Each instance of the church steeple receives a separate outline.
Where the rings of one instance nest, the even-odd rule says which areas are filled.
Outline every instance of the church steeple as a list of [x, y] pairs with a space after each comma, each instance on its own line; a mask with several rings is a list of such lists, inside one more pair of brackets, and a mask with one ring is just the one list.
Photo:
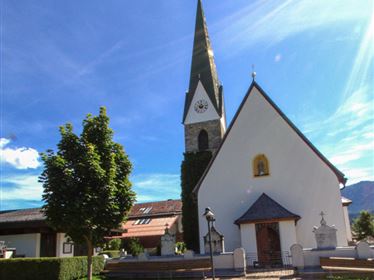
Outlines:
[[214, 152], [219, 146], [226, 129], [223, 96], [223, 89], [219, 81], [207, 27], [201, 0], [198, 0], [193, 47], [189, 88], [186, 94], [184, 111], [183, 116], [183, 122], [185, 129], [185, 144], [186, 152], [196, 152], [208, 150]]
[[183, 123], [185, 120], [199, 82], [200, 80], [210, 100], [218, 114], [221, 118], [223, 112], [222, 103], [223, 103], [222, 92], [222, 87], [220, 84], [217, 73], [213, 52], [210, 41], [204, 13], [201, 0], [198, 0], [195, 28], [192, 59], [190, 77], [189, 88], [186, 95], [186, 99], [183, 118]]

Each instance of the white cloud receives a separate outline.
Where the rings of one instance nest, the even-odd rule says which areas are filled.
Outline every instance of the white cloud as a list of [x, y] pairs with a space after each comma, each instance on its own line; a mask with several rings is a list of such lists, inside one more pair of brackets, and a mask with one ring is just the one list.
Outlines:
[[11, 175], [2, 177], [1, 188], [1, 200], [13, 200], [15, 199], [20, 200], [41, 200], [42, 196], [43, 190], [42, 184], [38, 182], [38, 175], [31, 174], [27, 174], [23, 175]]
[[[354, 23], [358, 29], [357, 25], [361, 23], [361, 20], [369, 15], [368, 9], [360, 9], [356, 1], [352, 0], [345, 1], [343, 6], [339, 0], [330, 0], [327, 4], [325, 0], [302, 1], [295, 1], [289, 0], [280, 2], [276, 0], [252, 2], [235, 13], [223, 19], [212, 26], [217, 31], [220, 41], [231, 49], [234, 46], [244, 48], [259, 43], [264, 43], [268, 45], [272, 45], [281, 42], [288, 38], [306, 31], [316, 30], [322, 28], [330, 28], [334, 24], [340, 22]], [[357, 36], [357, 32], [352, 32], [353, 37]], [[310, 11], [319, 11], [314, 13]], [[365, 3], [360, 6], [364, 7]]]
[[32, 148], [23, 147], [17, 148], [12, 148], [6, 147], [10, 142], [10, 140], [5, 138], [0, 138], [0, 158], [1, 162], [5, 162], [9, 164], [18, 169], [33, 169], [38, 168], [41, 164], [39, 161], [39, 155], [38, 151]]
[[137, 194], [137, 202], [154, 201], [170, 199], [179, 199], [181, 191], [180, 184], [180, 174], [168, 174], [158, 173], [156, 174], [141, 174], [132, 176], [131, 180], [133, 184], [134, 189]]
[[349, 182], [348, 180], [349, 185], [351, 185], [361, 181], [365, 181], [369, 180], [370, 181], [374, 181], [374, 175], [371, 168], [348, 168], [348, 169], [344, 169], [342, 170], [345, 174], [348, 179], [349, 177]]
[[277, 54], [274, 58], [274, 62], [276, 62], [276, 63], [280, 61], [282, 59], [282, 55], [281, 54]]

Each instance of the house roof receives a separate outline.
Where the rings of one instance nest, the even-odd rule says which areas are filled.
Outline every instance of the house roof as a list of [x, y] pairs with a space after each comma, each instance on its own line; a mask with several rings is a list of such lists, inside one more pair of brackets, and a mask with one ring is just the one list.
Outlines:
[[267, 195], [264, 192], [250, 207], [242, 216], [235, 221], [235, 224], [262, 222], [272, 220], [297, 220], [301, 217], [291, 212], [282, 206]]
[[346, 181], [345, 175], [332, 164], [306, 137], [291, 121], [271, 99], [257, 83], [253, 80], [246, 94], [237, 111], [226, 132], [217, 150], [214, 154], [212, 158], [200, 179], [193, 190], [193, 193], [197, 194], [200, 187], [211, 167], [214, 161], [219, 153], [227, 138], [240, 113], [243, 108], [253, 89], [256, 88], [265, 99], [277, 112], [283, 119], [294, 131], [307, 145], [332, 171], [336, 176], [339, 182], [345, 185]]
[[[135, 219], [139, 217], [165, 216], [170, 215], [176, 215], [182, 213], [182, 204], [181, 200], [168, 200], [164, 201], [142, 203], [138, 203], [133, 206], [131, 210], [129, 215], [129, 219]], [[43, 213], [41, 208], [31, 208], [29, 209], [24, 209], [10, 210], [0, 211], [0, 224], [7, 223], [33, 222], [38, 221], [44, 221], [47, 219]], [[150, 209], [145, 214], [143, 209]]]
[[158, 216], [173, 215], [181, 214], [182, 210], [182, 204], [181, 200], [175, 200], [169, 199], [169, 200], [153, 202], [139, 203], [135, 204], [132, 208], [129, 214], [129, 219], [133, 219]]
[[210, 100], [220, 116], [222, 116], [222, 87], [219, 83], [217, 72], [212, 49], [208, 33], [204, 12], [202, 6], [201, 0], [199, 0], [197, 8], [194, 39], [193, 48], [193, 53], [192, 57], [190, 79], [188, 92], [186, 93], [186, 97], [183, 118], [183, 123], [185, 120], [189, 109], [196, 89], [199, 81], [200, 80], [209, 97]]
[[41, 208], [32, 208], [28, 209], [12, 210], [0, 211], [0, 223], [6, 223], [23, 222], [40, 221], [44, 221], [45, 217], [41, 210]]
[[129, 220], [124, 223], [122, 227], [124, 231], [121, 236], [115, 238], [137, 237], [154, 236], [160, 236], [164, 235], [166, 227], [169, 229], [175, 224], [178, 219], [178, 216], [173, 216], [171, 217], [160, 217], [152, 218], [148, 224], [134, 224], [134, 220]]

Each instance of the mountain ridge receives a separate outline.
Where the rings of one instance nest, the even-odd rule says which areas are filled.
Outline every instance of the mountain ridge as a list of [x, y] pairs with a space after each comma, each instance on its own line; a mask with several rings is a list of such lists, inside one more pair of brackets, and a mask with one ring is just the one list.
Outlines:
[[352, 200], [352, 204], [348, 208], [350, 215], [357, 216], [358, 213], [363, 210], [367, 210], [372, 213], [374, 213], [374, 181], [360, 181], [360, 182], [347, 186], [341, 190], [341, 195], [351, 200]]

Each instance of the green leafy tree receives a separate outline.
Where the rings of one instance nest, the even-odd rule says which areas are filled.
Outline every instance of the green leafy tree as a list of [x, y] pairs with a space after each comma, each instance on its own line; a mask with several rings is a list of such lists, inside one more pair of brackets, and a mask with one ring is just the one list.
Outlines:
[[112, 239], [108, 242], [107, 247], [108, 250], [120, 250], [121, 244], [121, 239], [117, 238], [113, 238], [115, 239]]
[[132, 165], [120, 144], [113, 142], [113, 132], [109, 127], [109, 119], [103, 106], [98, 116], [87, 115], [83, 122], [83, 130], [80, 136], [74, 134], [72, 124], [67, 124], [60, 127], [61, 140], [58, 144], [57, 154], [50, 150], [42, 154], [44, 165], [44, 170], [40, 177], [44, 190], [43, 199], [44, 203], [43, 210], [46, 215], [48, 223], [57, 231], [64, 232], [75, 242], [79, 244], [86, 244], [88, 261], [88, 280], [92, 279], [92, 257], [94, 248], [103, 244], [103, 238], [108, 235], [113, 228], [117, 228], [125, 219], [135, 200], [135, 194], [131, 189], [129, 178], [132, 169]]
[[144, 248], [140, 242], [141, 241], [137, 238], [125, 238], [127, 239], [123, 239], [121, 247], [123, 247], [127, 252], [128, 253], [134, 256], [138, 256], [140, 253], [144, 252]]
[[352, 228], [355, 234], [357, 239], [360, 240], [364, 239], [369, 236], [373, 237], [374, 235], [374, 215], [371, 214], [367, 211], [361, 211], [359, 217], [355, 219]]
[[199, 252], [199, 234], [198, 215], [203, 213], [198, 213], [197, 204], [197, 199], [192, 192], [198, 182], [203, 174], [212, 157], [212, 153], [209, 151], [202, 151], [204, 152], [190, 153], [184, 153], [184, 159], [181, 166], [181, 182], [182, 192], [181, 196], [182, 200], [182, 214], [183, 236], [184, 241], [186, 244], [187, 249]]

